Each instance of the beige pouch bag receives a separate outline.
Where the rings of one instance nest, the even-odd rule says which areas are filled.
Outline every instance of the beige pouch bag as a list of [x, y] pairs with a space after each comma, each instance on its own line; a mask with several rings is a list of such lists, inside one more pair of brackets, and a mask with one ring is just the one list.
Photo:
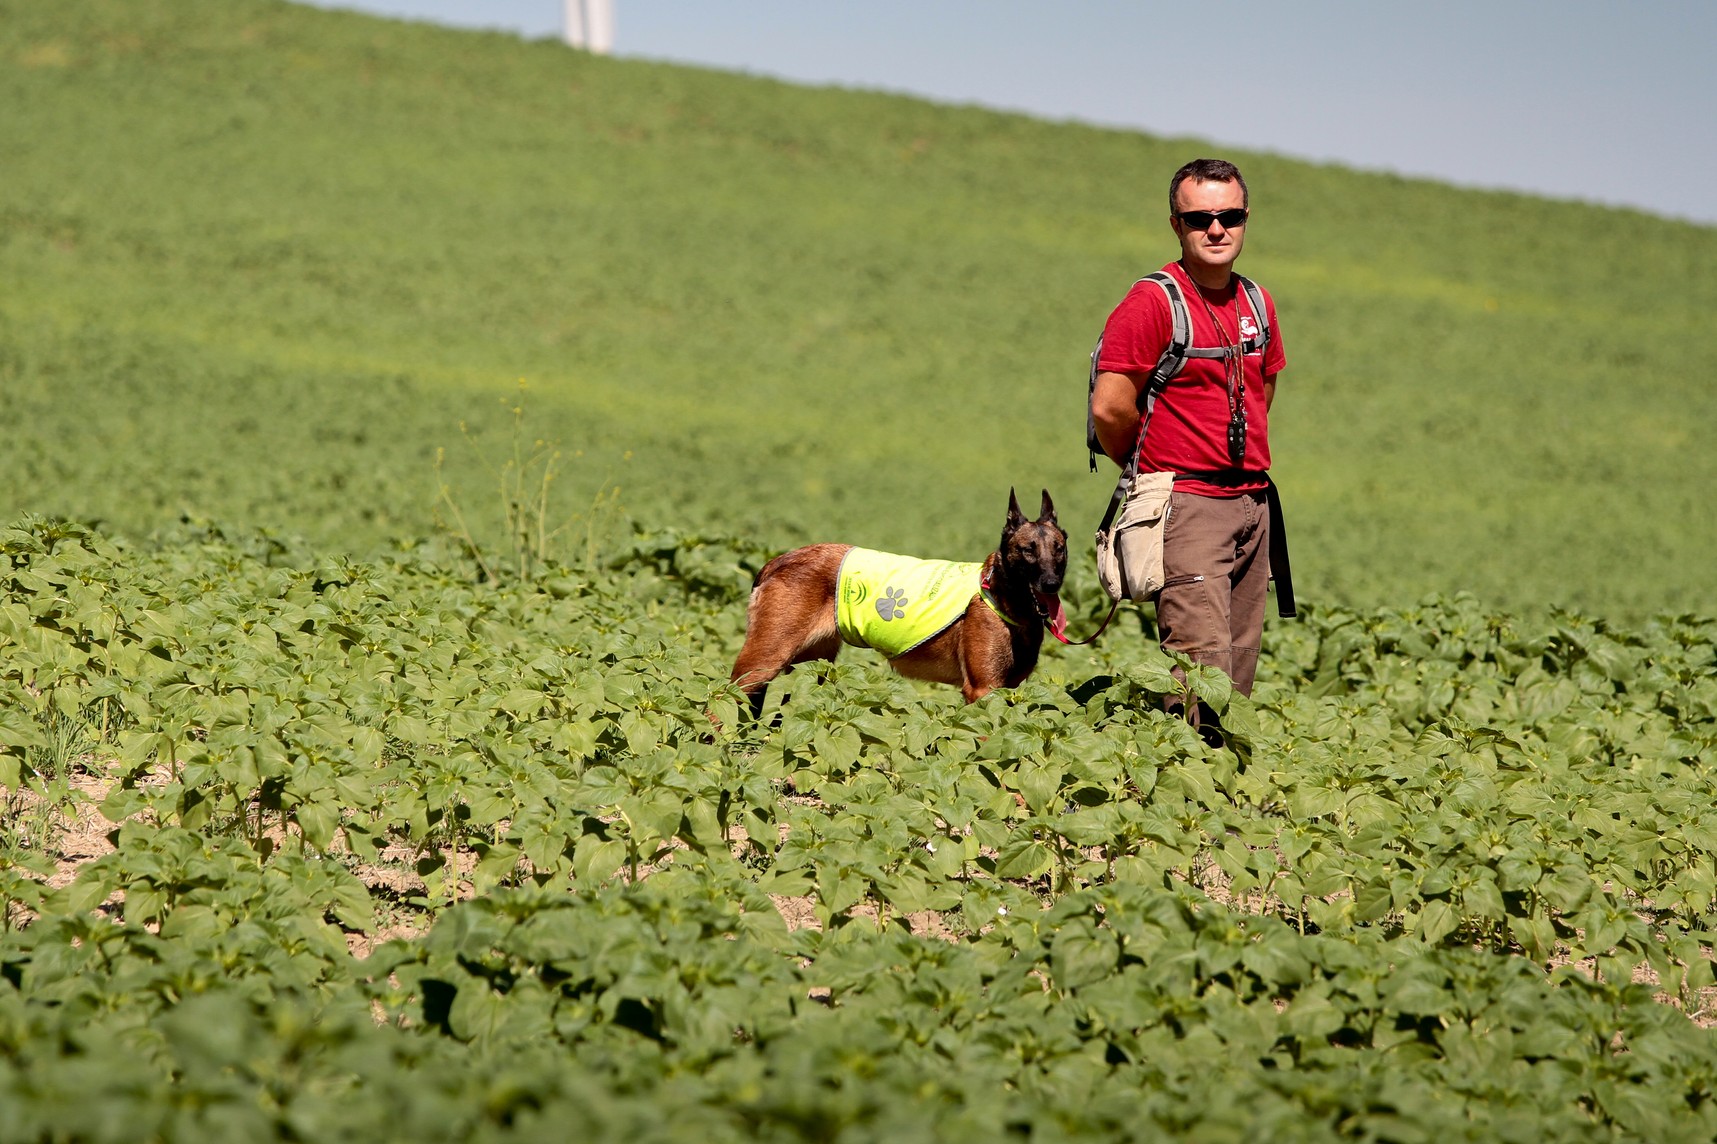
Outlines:
[[1113, 600], [1145, 601], [1156, 597], [1164, 583], [1164, 537], [1175, 473], [1167, 472], [1148, 472], [1135, 474], [1122, 506], [1111, 527], [1096, 534], [1097, 563], [1100, 582]]

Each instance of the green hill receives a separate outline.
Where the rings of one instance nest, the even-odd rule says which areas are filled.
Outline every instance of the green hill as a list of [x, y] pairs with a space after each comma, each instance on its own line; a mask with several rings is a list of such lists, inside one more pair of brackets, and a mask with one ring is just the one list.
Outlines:
[[[653, 524], [744, 533], [776, 546], [821, 537], [970, 557], [992, 542], [1008, 487], [1049, 486], [1076, 536], [1094, 524], [1110, 482], [1087, 474], [1080, 445], [1085, 352], [1128, 283], [1172, 254], [1162, 201], [1169, 173], [1208, 144], [571, 52], [561, 47], [252, 0], [0, 2], [0, 429], [0, 517], [31, 510], [97, 518], [142, 535], [186, 515], [291, 533], [363, 555], [431, 531], [438, 446], [467, 505], [489, 495], [459, 422], [490, 459], [507, 448], [507, 402], [527, 382], [526, 428], [567, 450], [558, 511], [579, 513], [610, 480], [630, 513]], [[1717, 474], [1717, 402], [1699, 329], [1717, 305], [1717, 230], [1631, 213], [1236, 153], [1257, 210], [1244, 267], [1277, 294], [1289, 361], [1272, 429], [1304, 600], [1368, 605], [1466, 589], [1501, 607], [1567, 604], [1610, 615], [1705, 609], [1714, 539], [1695, 500]]]

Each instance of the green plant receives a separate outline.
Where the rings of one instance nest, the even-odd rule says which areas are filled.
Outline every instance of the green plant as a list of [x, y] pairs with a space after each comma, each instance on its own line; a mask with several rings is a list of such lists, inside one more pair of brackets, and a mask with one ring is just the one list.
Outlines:
[[[438, 1084], [447, 1124], [489, 1117], [497, 1091], [532, 1092], [517, 1108], [558, 1109], [570, 1084], [625, 1118], [688, 1100], [720, 1135], [880, 1125], [883, 1113], [965, 1132], [1052, 1121], [1070, 1138], [1108, 1139], [1147, 1116], [1168, 1135], [1271, 1134], [1373, 1123], [1524, 1123], [1537, 1138], [1706, 1132], [1717, 1041], [1684, 1015], [1709, 1008], [1717, 876], [1717, 622], [1686, 616], [1631, 628], [1566, 613], [1533, 621], [1453, 598], [1406, 610], [1317, 609], [1271, 632], [1253, 701], [1135, 641], [1051, 654], [1026, 685], [970, 706], [863, 660], [797, 668], [763, 722], [742, 721], [725, 670], [739, 638], [753, 541], [673, 530], [636, 534], [599, 576], [483, 583], [434, 562], [321, 557], [282, 567], [272, 546], [209, 534], [150, 548], [117, 545], [90, 529], [32, 519], [0, 532], [0, 720], [10, 787], [0, 847], [0, 1092], [19, 1116], [45, 1116], [54, 1092], [109, 1043], [154, 1045], [86, 1096], [107, 1113], [165, 1125], [219, 1084], [245, 1115], [366, 1116], [340, 1102], [357, 1074], [372, 1101]], [[25, 759], [76, 756], [53, 712], [93, 713], [97, 695], [116, 707], [111, 786], [100, 800], [114, 848], [65, 877], [51, 859], [70, 766], [46, 780]], [[1162, 708], [1184, 685], [1221, 710], [1229, 742], [1215, 748]], [[501, 1065], [549, 1045], [531, 1080]], [[777, 906], [816, 925], [790, 932]], [[346, 946], [382, 947], [360, 964]]]
[[[436, 461], [438, 525], [455, 539], [461, 550], [478, 565], [484, 579], [493, 583], [501, 574], [531, 583], [552, 565], [578, 562], [586, 570], [596, 568], [599, 535], [617, 516], [620, 488], [604, 480], [584, 511], [561, 519], [552, 507], [555, 482], [563, 475], [561, 449], [527, 432], [524, 396], [526, 386], [521, 378], [517, 394], [508, 407], [511, 423], [509, 454], [498, 466], [485, 457], [464, 421], [459, 429], [470, 450], [495, 483], [499, 506], [499, 542], [497, 556], [487, 556], [444, 473], [444, 450], [437, 449]], [[570, 547], [563, 541], [574, 524], [583, 522], [582, 546]], [[446, 510], [448, 520], [441, 519], [439, 511]]]
[[[89, 712], [81, 710], [69, 714], [56, 707], [43, 710], [38, 717], [43, 725], [40, 740], [26, 747], [24, 758], [25, 769], [44, 780], [64, 779], [77, 767], [86, 766], [105, 733], [99, 726], [92, 726], [87, 717]], [[107, 706], [105, 699], [100, 705], [104, 713], [104, 719]]]

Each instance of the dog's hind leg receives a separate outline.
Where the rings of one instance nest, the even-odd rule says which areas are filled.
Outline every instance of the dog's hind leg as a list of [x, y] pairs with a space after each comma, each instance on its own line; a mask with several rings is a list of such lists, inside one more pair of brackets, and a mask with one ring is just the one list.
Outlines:
[[769, 632], [766, 624], [764, 632], [748, 631], [745, 645], [736, 661], [730, 678], [748, 697], [754, 718], [761, 717], [768, 683], [792, 665], [813, 660], [834, 660], [842, 643], [836, 630], [812, 633], [808, 639], [793, 638], [796, 633]]
[[749, 699], [753, 716], [761, 717], [768, 682], [792, 665], [813, 660], [835, 660], [842, 642], [830, 614], [825, 625], [820, 623], [807, 630], [802, 613], [793, 614], [764, 607], [753, 607], [744, 644], [729, 677]]
[[797, 549], [771, 560], [760, 572], [748, 603], [746, 637], [730, 677], [749, 698], [754, 715], [760, 715], [768, 682], [793, 664], [818, 659], [834, 660], [842, 643], [836, 621], [835, 593], [839, 569], [849, 545], [823, 544]]

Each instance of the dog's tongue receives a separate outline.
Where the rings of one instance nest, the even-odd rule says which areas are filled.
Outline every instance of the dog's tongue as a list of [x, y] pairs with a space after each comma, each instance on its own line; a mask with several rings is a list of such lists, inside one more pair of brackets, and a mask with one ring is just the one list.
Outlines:
[[1068, 619], [1063, 605], [1058, 596], [1046, 596], [1039, 594], [1038, 599], [1044, 610], [1050, 631], [1059, 639], [1063, 639], [1068, 623]]

